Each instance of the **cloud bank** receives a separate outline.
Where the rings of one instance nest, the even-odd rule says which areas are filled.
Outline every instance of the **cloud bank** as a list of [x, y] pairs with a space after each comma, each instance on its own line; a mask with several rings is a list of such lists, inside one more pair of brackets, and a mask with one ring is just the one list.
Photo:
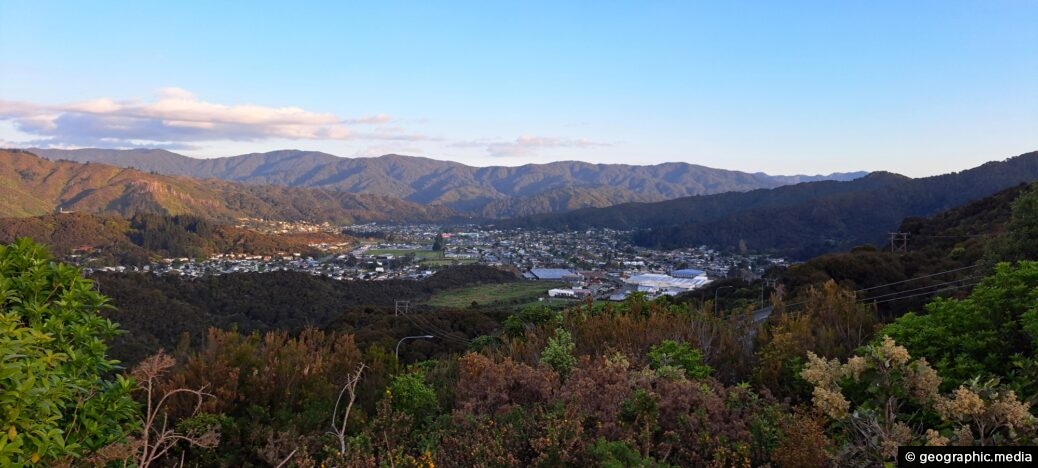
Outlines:
[[254, 141], [270, 139], [307, 140], [349, 140], [354, 139], [417, 140], [428, 139], [420, 135], [412, 135], [399, 128], [381, 132], [357, 132], [354, 127], [378, 125], [392, 122], [392, 118], [384, 114], [344, 119], [330, 113], [311, 112], [297, 107], [271, 107], [256, 105], [226, 105], [203, 101], [187, 90], [176, 88], [159, 89], [153, 101], [119, 100], [105, 98], [62, 105], [42, 105], [32, 103], [0, 100], [0, 120], [10, 120], [17, 130], [40, 138], [30, 143], [54, 146], [153, 146], [157, 143], [166, 146], [188, 146], [194, 142], [217, 141]]
[[475, 147], [483, 147], [490, 156], [501, 157], [531, 156], [537, 154], [540, 150], [564, 148], [593, 148], [611, 146], [607, 143], [596, 142], [583, 138], [574, 139], [569, 138], [523, 135], [511, 141], [479, 140], [455, 143], [451, 146], [468, 148]]

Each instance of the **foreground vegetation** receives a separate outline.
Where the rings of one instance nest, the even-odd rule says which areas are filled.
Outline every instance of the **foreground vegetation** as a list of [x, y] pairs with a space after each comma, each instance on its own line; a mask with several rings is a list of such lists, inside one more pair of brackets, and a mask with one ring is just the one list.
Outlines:
[[[876, 465], [891, 461], [898, 445], [1038, 445], [1034, 405], [1038, 390], [1038, 266], [1031, 236], [1038, 224], [1038, 193], [1029, 191], [1016, 198], [1005, 233], [983, 244], [978, 284], [955, 297], [933, 300], [911, 313], [888, 318], [853, 289], [833, 280], [798, 283], [796, 290], [772, 296], [775, 313], [764, 327], [751, 323], [751, 305], [715, 316], [711, 301], [647, 300], [636, 293], [622, 304], [575, 303], [563, 313], [535, 306], [507, 316], [467, 315], [482, 336], [470, 341], [465, 334], [408, 342], [398, 360], [392, 345], [396, 336], [361, 338], [371, 323], [378, 313], [332, 317], [320, 328], [303, 324], [298, 330], [214, 328], [121, 371], [109, 359], [106, 345], [116, 328], [98, 315], [108, 303], [75, 269], [55, 262], [38, 246], [26, 240], [0, 248], [2, 319], [0, 385], [0, 465], [55, 465], [71, 460], [144, 466], [180, 461], [199, 466], [656, 466], [783, 466]], [[220, 301], [220, 286], [194, 281], [191, 294], [169, 299], [160, 306]], [[240, 292], [253, 294], [256, 306], [274, 312], [281, 306], [258, 294], [268, 286], [258, 274]], [[401, 325], [430, 325], [398, 316]], [[419, 355], [406, 350], [445, 346]], [[297, 316], [273, 314], [272, 322]]]

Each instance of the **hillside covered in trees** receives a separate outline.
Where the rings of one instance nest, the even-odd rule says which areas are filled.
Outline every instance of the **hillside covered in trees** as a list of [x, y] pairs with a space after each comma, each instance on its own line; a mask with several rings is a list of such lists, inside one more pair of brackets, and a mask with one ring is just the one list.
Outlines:
[[[112, 354], [120, 360], [135, 363], [158, 349], [195, 349], [204, 343], [207, 329], [212, 327], [244, 333], [279, 331], [295, 334], [309, 327], [352, 334], [360, 345], [393, 346], [396, 337], [434, 333], [443, 337], [431, 342], [418, 344], [408, 350], [423, 358], [463, 349], [469, 339], [495, 331], [503, 317], [501, 312], [465, 309], [433, 313], [419, 302], [435, 293], [471, 285], [513, 282], [519, 279], [512, 273], [484, 266], [472, 265], [446, 269], [424, 280], [340, 281], [299, 272], [241, 273], [186, 280], [177, 277], [141, 274], [96, 273], [92, 278], [101, 290], [112, 299], [115, 309], [103, 312], [104, 316], [120, 324], [129, 332], [112, 339]], [[394, 316], [396, 300], [413, 300], [408, 316]]]
[[439, 204], [470, 216], [500, 218], [551, 212], [562, 212], [584, 207], [600, 207], [635, 201], [650, 202], [685, 196], [757, 189], [816, 180], [848, 180], [860, 177], [866, 173], [839, 173], [822, 176], [777, 176], [719, 169], [684, 163], [670, 163], [651, 165], [601, 164], [573, 161], [559, 161], [546, 164], [528, 164], [517, 167], [498, 166], [474, 167], [455, 162], [392, 154], [375, 157], [345, 158], [321, 152], [286, 150], [209, 159], [196, 159], [163, 150], [140, 149], [124, 150], [86, 148], [74, 150], [52, 149], [31, 149], [47, 158], [100, 163], [166, 174], [205, 179], [216, 178], [233, 182], [315, 188], [392, 197], [426, 205]]
[[877, 246], [865, 245], [843, 252], [820, 255], [780, 273], [783, 290], [794, 295], [807, 287], [829, 280], [834, 280], [847, 289], [860, 291], [862, 301], [874, 301], [883, 316], [896, 316], [908, 310], [921, 308], [930, 298], [933, 291], [941, 290], [948, 294], [964, 294], [1000, 259], [1020, 259], [1029, 257], [1007, 251], [1015, 236], [1006, 236], [1011, 221], [1014, 204], [1032, 200], [1037, 186], [1021, 184], [993, 195], [937, 214], [929, 218], [915, 217], [905, 219], [897, 230], [907, 235], [903, 252], [899, 243], [895, 242], [896, 251], [892, 251], [891, 244]]
[[343, 243], [352, 241], [348, 236], [327, 233], [267, 234], [217, 223], [202, 217], [189, 215], [160, 215], [141, 213], [129, 218], [78, 213], [62, 213], [23, 218], [0, 218], [0, 243], [10, 243], [21, 237], [28, 237], [47, 246], [58, 258], [89, 257], [93, 266], [116, 265], [143, 265], [158, 258], [181, 257], [206, 257], [216, 254], [246, 254], [267, 255], [287, 252], [316, 253], [316, 249], [308, 245], [318, 243]]
[[498, 222], [500, 226], [535, 227], [563, 230], [603, 227], [638, 230], [632, 241], [640, 245], [657, 248], [674, 248], [705, 245], [734, 250], [743, 246], [750, 250], [805, 260], [824, 253], [842, 251], [867, 243], [878, 244], [907, 217], [929, 216], [1016, 185], [1038, 180], [1038, 152], [1033, 152], [959, 172], [924, 178], [914, 179], [890, 173], [874, 172], [860, 179], [845, 182], [827, 181], [804, 183], [767, 190], [689, 197], [655, 203], [632, 203], [606, 208], [579, 210], [562, 214], [533, 216]]
[[225, 222], [232, 222], [243, 217], [316, 222], [331, 221], [345, 223], [393, 220], [417, 222], [448, 219], [454, 216], [453, 211], [441, 205], [422, 205], [392, 197], [317, 189], [293, 188], [283, 186], [242, 184], [216, 180], [202, 180], [163, 175], [96, 163], [78, 163], [65, 160], [51, 161], [22, 150], [0, 149], [0, 183], [5, 188], [4, 197], [0, 202], [0, 217], [22, 217], [37, 216], [62, 210], [130, 217], [142, 213], [165, 215], [192, 215]]

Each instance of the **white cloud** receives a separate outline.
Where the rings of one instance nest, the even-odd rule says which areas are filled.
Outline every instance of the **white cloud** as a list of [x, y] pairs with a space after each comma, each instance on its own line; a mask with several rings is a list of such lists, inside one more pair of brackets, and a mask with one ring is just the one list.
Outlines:
[[120, 104], [110, 99], [97, 99], [93, 100], [72, 104], [65, 106], [65, 110], [73, 112], [93, 113], [95, 114], [114, 113], [119, 111], [123, 107]]
[[356, 126], [385, 124], [394, 120], [383, 113], [355, 118], [341, 118], [331, 113], [312, 112], [296, 107], [271, 107], [252, 104], [228, 105], [203, 101], [187, 90], [176, 88], [161, 88], [152, 101], [97, 99], [55, 106], [11, 101], [0, 101], [0, 120], [10, 120], [17, 130], [38, 137], [37, 143], [46, 142], [55, 145], [80, 145], [107, 142], [107, 146], [122, 144], [130, 147], [135, 141], [178, 144], [189, 142], [220, 141], [256, 141], [272, 139], [305, 140], [341, 140], [360, 139], [419, 140], [427, 137], [408, 134], [401, 129], [386, 132], [360, 133], [353, 130]]
[[17, 118], [28, 118], [46, 114], [46, 109], [36, 105], [28, 103], [16, 101], [9, 101], [0, 99], [0, 118], [12, 119]]
[[611, 146], [607, 143], [596, 142], [583, 138], [573, 139], [569, 138], [523, 135], [512, 141], [505, 141], [485, 139], [454, 143], [453, 147], [483, 147], [490, 156], [499, 157], [532, 156], [543, 150], [562, 148], [591, 148]]
[[359, 118], [346, 120], [345, 123], [356, 124], [381, 124], [391, 122], [393, 119], [389, 116], [385, 114], [378, 114], [373, 116], [366, 116]]

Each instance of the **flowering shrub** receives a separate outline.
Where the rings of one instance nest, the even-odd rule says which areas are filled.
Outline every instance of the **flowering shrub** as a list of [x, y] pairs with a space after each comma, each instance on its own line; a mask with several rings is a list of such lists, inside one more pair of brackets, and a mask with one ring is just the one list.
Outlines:
[[841, 464], [865, 461], [878, 464], [895, 459], [898, 445], [958, 445], [1033, 444], [1036, 425], [1028, 403], [1020, 402], [1014, 391], [1005, 389], [993, 380], [982, 382], [976, 379], [961, 385], [949, 395], [939, 393], [941, 378], [925, 359], [913, 359], [905, 348], [896, 344], [890, 337], [883, 337], [880, 341], [864, 348], [859, 354], [843, 362], [821, 358], [813, 353], [808, 353], [808, 363], [800, 376], [814, 386], [812, 400], [815, 409], [830, 421], [830, 426], [844, 443], [836, 458]]

